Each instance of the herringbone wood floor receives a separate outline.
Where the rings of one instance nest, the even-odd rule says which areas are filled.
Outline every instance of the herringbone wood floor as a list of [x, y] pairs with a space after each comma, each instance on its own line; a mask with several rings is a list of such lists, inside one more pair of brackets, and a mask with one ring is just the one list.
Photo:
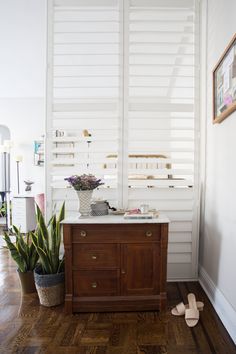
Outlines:
[[[116, 313], [104, 313], [76, 314], [72, 316], [66, 316], [63, 312], [63, 306], [52, 308], [45, 308], [40, 306], [36, 295], [28, 295], [21, 298], [20, 286], [16, 272], [16, 267], [9, 257], [7, 250], [0, 250], [0, 259], [0, 353], [30, 353], [75, 354], [154, 354], [164, 353], [173, 354], [207, 354], [211, 353], [226, 354], [236, 353], [236, 349], [234, 345], [199, 284], [194, 282], [180, 283], [168, 283], [168, 309], [165, 313], [151, 312]], [[175, 317], [170, 314], [170, 309], [180, 301], [186, 301], [187, 292], [194, 292], [198, 300], [205, 302], [205, 307], [200, 316], [200, 320], [197, 326], [191, 329], [187, 327], [183, 317]]]

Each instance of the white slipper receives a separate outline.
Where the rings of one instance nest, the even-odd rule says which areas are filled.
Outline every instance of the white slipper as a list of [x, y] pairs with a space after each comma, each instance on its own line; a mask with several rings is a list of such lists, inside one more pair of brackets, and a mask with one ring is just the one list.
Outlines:
[[198, 311], [195, 295], [192, 293], [191, 292], [188, 296], [189, 309], [186, 309], [185, 314], [185, 319], [186, 323], [189, 327], [193, 327], [198, 323], [199, 319], [199, 309]]
[[[171, 314], [176, 316], [180, 316], [185, 315], [185, 312], [188, 308], [189, 310], [189, 304], [184, 305], [182, 301], [181, 303], [177, 304], [171, 311]], [[199, 311], [203, 311], [204, 303], [199, 301], [197, 301], [196, 304], [197, 304], [197, 308]]]

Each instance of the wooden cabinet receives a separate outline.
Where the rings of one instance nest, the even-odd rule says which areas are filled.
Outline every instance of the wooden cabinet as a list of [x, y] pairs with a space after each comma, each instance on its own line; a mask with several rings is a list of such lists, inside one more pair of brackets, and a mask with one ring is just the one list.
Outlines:
[[166, 308], [166, 275], [168, 228], [168, 222], [166, 218], [140, 222], [128, 221], [118, 217], [107, 216], [105, 217], [96, 217], [74, 221], [64, 220], [63, 225], [63, 232], [65, 251], [66, 295], [65, 300], [67, 313], [78, 312], [98, 311], [153, 310]]

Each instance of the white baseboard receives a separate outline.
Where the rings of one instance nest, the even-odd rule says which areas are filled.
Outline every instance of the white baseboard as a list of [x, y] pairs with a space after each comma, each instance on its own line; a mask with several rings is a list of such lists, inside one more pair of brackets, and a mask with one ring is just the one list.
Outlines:
[[228, 301], [220, 290], [216, 286], [205, 270], [200, 265], [199, 270], [199, 281], [202, 287], [205, 291], [209, 298], [214, 308], [221, 320], [228, 332], [235, 344], [236, 342], [236, 311]]

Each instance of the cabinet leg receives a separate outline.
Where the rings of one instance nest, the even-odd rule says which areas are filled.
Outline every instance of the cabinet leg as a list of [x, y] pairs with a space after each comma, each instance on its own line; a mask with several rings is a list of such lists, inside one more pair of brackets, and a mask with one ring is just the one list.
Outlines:
[[72, 295], [66, 295], [65, 302], [65, 314], [69, 314], [68, 315], [72, 314]]
[[159, 307], [160, 311], [165, 311], [167, 307], [167, 300], [166, 293], [162, 293], [160, 294], [160, 298]]

